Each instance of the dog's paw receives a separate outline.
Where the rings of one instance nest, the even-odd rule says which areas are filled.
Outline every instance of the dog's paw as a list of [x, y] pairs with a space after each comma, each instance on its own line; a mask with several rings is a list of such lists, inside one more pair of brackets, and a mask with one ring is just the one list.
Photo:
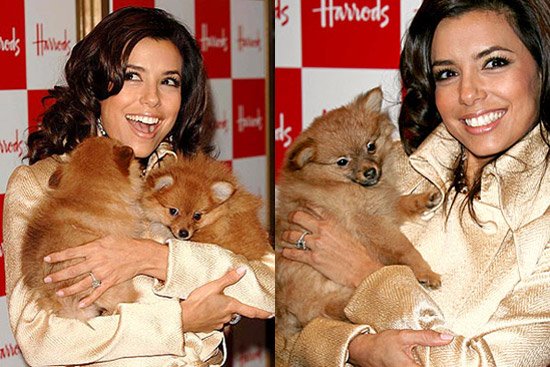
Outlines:
[[432, 289], [438, 289], [441, 285], [441, 276], [438, 274], [431, 271], [425, 271], [423, 272], [419, 272], [415, 274], [415, 275], [419, 282]]

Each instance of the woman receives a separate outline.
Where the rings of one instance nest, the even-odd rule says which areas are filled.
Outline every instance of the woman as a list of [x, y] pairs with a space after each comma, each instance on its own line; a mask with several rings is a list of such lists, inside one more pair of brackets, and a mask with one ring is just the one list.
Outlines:
[[[402, 229], [436, 272], [442, 275], [442, 287], [437, 290], [428, 290], [418, 283], [410, 269], [404, 266], [385, 266], [368, 257], [362, 246], [338, 227], [337, 222], [320, 213], [319, 218], [300, 211], [294, 214], [292, 220], [309, 232], [304, 238], [311, 252], [287, 247], [282, 254], [289, 259], [308, 263], [332, 280], [357, 288], [345, 311], [352, 324], [320, 318], [308, 323], [278, 362], [293, 366], [343, 366], [346, 362], [362, 366], [547, 366], [550, 362], [550, 228], [550, 185], [548, 125], [550, 121], [550, 86], [548, 76], [550, 68], [550, 6], [548, 1], [526, 0], [424, 0], [410, 26], [401, 58], [401, 74], [405, 92], [399, 123], [402, 140], [409, 157], [402, 160], [403, 180], [399, 184], [403, 193], [422, 192], [435, 186], [442, 194], [443, 200], [431, 211], [432, 219], [404, 225]], [[283, 236], [291, 247], [301, 236], [302, 232], [290, 231]]]
[[45, 277], [44, 282], [55, 282], [87, 274], [80, 282], [57, 292], [60, 298], [93, 288], [93, 292], [81, 302], [81, 307], [86, 307], [113, 285], [131, 279], [142, 296], [137, 304], [121, 304], [119, 314], [91, 319], [88, 325], [76, 320], [60, 318], [40, 309], [23, 283], [20, 267], [20, 251], [22, 238], [31, 213], [46, 192], [48, 179], [55, 168], [86, 137], [100, 134], [117, 139], [133, 148], [136, 156], [142, 161], [144, 174], [162, 163], [162, 158], [174, 150], [190, 154], [205, 148], [205, 137], [210, 132], [203, 122], [206, 94], [204, 70], [198, 47], [187, 30], [164, 11], [156, 9], [125, 8], [108, 16], [84, 39], [75, 46], [65, 68], [66, 86], [58, 86], [50, 92], [56, 103], [44, 115], [42, 129], [31, 134], [28, 141], [30, 166], [19, 167], [10, 178], [5, 199], [4, 239], [10, 323], [26, 361], [32, 365], [170, 366], [197, 365], [222, 365], [223, 333], [219, 330], [235, 316], [268, 318], [273, 307], [274, 295], [272, 254], [266, 254], [265, 261], [248, 262], [214, 245], [197, 245], [172, 239], [165, 245], [150, 240], [106, 237], [76, 248], [49, 255], [44, 261], [57, 262], [73, 258], [85, 258], [82, 262]]

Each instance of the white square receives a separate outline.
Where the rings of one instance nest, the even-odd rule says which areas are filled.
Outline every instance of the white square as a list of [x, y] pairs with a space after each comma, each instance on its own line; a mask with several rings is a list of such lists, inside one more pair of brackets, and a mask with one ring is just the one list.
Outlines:
[[422, 0], [402, 0], [401, 3], [401, 39], [403, 44], [405, 34], [409, 26], [412, 19], [416, 13], [417, 9], [421, 6]]
[[4, 350], [4, 358], [2, 358], [2, 367], [20, 367], [27, 366], [23, 358], [12, 333], [8, 319], [8, 315], [6, 301], [6, 297], [0, 297], [0, 345]]
[[349, 103], [358, 95], [380, 85], [384, 95], [383, 109], [387, 108], [393, 122], [396, 123], [399, 112], [401, 94], [399, 71], [394, 69], [344, 69], [322, 68], [303, 68], [302, 73], [302, 120], [304, 129], [318, 116], [325, 112]]
[[231, 18], [231, 48], [232, 78], [264, 78], [265, 76], [267, 47], [264, 22], [266, 7], [265, 2], [260, 0], [232, 0], [230, 5]]
[[23, 163], [22, 160], [27, 153], [26, 144], [28, 133], [28, 102], [26, 90], [10, 90], [8, 91], [0, 91], [0, 111], [2, 111], [2, 117], [0, 121], [0, 172], [3, 172], [0, 176], [0, 192], [5, 194], [6, 185], [9, 177], [14, 169]]
[[227, 161], [233, 159], [233, 127], [232, 94], [232, 88], [231, 79], [210, 79], [209, 81], [212, 97], [213, 108], [216, 122], [216, 131], [213, 140], [216, 150], [219, 154], [218, 159]]
[[188, 29], [194, 37], [196, 33], [195, 22], [195, 0], [155, 0], [155, 7], [165, 10], [173, 15], [177, 20], [186, 25]]
[[247, 190], [256, 195], [261, 197], [263, 201], [263, 206], [260, 212], [260, 217], [262, 224], [266, 225], [268, 222], [267, 212], [268, 201], [267, 188], [269, 187], [268, 182], [268, 170], [267, 161], [265, 156], [261, 156], [257, 157], [234, 159], [232, 163], [233, 171], [239, 181]]
[[301, 9], [299, 0], [275, 0], [275, 67], [302, 67], [302, 62]]
[[25, 0], [25, 10], [27, 85], [27, 89], [50, 89], [56, 84], [63, 83], [63, 68], [72, 48], [76, 43], [76, 13], [75, 2], [63, 0], [49, 0], [45, 1]]

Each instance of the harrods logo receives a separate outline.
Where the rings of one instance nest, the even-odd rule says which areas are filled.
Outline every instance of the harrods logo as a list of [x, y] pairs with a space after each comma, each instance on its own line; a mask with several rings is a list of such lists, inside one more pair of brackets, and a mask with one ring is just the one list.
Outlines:
[[275, 130], [275, 141], [277, 142], [281, 142], [283, 146], [285, 149], [289, 147], [293, 140], [290, 134], [292, 131], [292, 127], [290, 126], [286, 126], [285, 128], [285, 124], [284, 113], [280, 113], [279, 116], [279, 125]]
[[16, 153], [19, 158], [23, 155], [24, 142], [19, 137], [19, 131], [17, 128], [15, 131], [15, 135], [14, 139], [0, 139], [0, 154], [12, 154]]
[[256, 116], [245, 115], [245, 109], [244, 105], [239, 104], [238, 107], [237, 123], [239, 132], [243, 132], [246, 129], [254, 128], [260, 131], [263, 130], [263, 119], [262, 114], [260, 108], [256, 108]]
[[255, 38], [249, 36], [245, 34], [244, 28], [241, 24], [238, 27], [238, 36], [237, 40], [238, 50], [241, 51], [246, 48], [257, 48], [259, 52], [261, 49], [261, 39], [259, 31], [257, 31], [256, 36]]
[[319, 13], [320, 17], [320, 23], [322, 28], [333, 28], [337, 22], [378, 22], [380, 27], [381, 28], [385, 28], [391, 20], [388, 14], [390, 9], [390, 5], [382, 5], [382, 0], [376, 0], [376, 5], [370, 7], [366, 5], [359, 5], [354, 2], [345, 2], [340, 5], [335, 5], [333, 0], [320, 0], [320, 7], [311, 10], [315, 13]]
[[221, 36], [213, 35], [209, 34], [208, 29], [208, 23], [202, 23], [201, 26], [201, 38], [200, 36], [201, 51], [206, 52], [211, 48], [215, 48], [220, 49], [224, 52], [227, 52], [229, 47], [229, 40], [226, 34], [225, 28], [221, 28]]
[[229, 125], [227, 117], [227, 113], [224, 109], [223, 115], [221, 119], [216, 119], [216, 129], [219, 130], [226, 132], [228, 132], [229, 128]]
[[16, 32], [16, 28], [12, 26], [12, 32], [11, 37], [2, 37], [0, 34], [0, 51], [3, 52], [13, 52], [15, 57], [19, 56], [21, 50], [20, 49], [20, 39], [17, 37]]
[[0, 347], [0, 360], [9, 358], [21, 355], [21, 351], [18, 345], [16, 344], [14, 345], [10, 343], [8, 343], [3, 346], [4, 347]]
[[289, 5], [285, 4], [283, 0], [275, 0], [275, 18], [279, 21], [280, 25], [281, 26], [285, 26], [290, 21], [289, 16], [287, 12], [289, 9]]
[[60, 40], [54, 37], [44, 37], [44, 27], [42, 23], [36, 23], [36, 38], [34, 42], [33, 40], [33, 45], [36, 45], [36, 56], [44, 56], [44, 52], [65, 52], [68, 56], [70, 52], [70, 44], [71, 42], [68, 38], [68, 33], [66, 28], [64, 31], [64, 38]]

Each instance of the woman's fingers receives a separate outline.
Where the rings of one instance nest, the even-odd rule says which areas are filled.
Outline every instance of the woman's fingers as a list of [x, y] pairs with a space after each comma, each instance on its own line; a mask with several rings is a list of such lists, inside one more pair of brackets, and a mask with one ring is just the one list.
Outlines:
[[44, 278], [44, 283], [58, 282], [71, 279], [83, 274], [89, 272], [88, 265], [84, 263], [86, 262], [82, 262], [75, 265], [72, 265], [54, 273], [50, 274]]
[[222, 293], [225, 288], [236, 283], [245, 275], [247, 270], [246, 267], [239, 267], [228, 272], [220, 278], [210, 283], [215, 287], [214, 291], [218, 293]]
[[317, 218], [313, 215], [307, 212], [299, 210], [295, 212], [291, 212], [289, 216], [289, 220], [290, 222], [298, 225], [311, 233], [319, 233], [319, 218]]
[[[289, 230], [291, 231], [286, 231], [282, 233], [282, 240], [293, 246], [291, 247], [295, 247], [296, 242], [301, 238], [305, 241], [306, 246], [309, 250], [315, 248], [315, 238], [313, 234], [309, 233], [304, 235], [304, 234], [303, 230], [302, 232], [293, 230]], [[304, 236], [302, 237], [303, 234]]]
[[402, 330], [398, 333], [403, 343], [414, 346], [418, 345], [425, 346], [439, 346], [448, 344], [452, 341], [454, 337], [449, 334], [441, 333], [431, 330]]
[[43, 260], [48, 263], [55, 263], [64, 261], [77, 258], [85, 258], [87, 253], [88, 247], [87, 245], [83, 245], [71, 248], [61, 251], [52, 253], [48, 255]]
[[313, 253], [310, 251], [306, 251], [302, 250], [285, 248], [282, 252], [283, 257], [287, 258], [287, 259], [304, 263], [312, 265], [312, 259]]
[[245, 317], [250, 318], [268, 319], [268, 318], [272, 317], [272, 313], [268, 312], [264, 310], [247, 305], [235, 299], [234, 298], [231, 307], [231, 314], [238, 314]]

